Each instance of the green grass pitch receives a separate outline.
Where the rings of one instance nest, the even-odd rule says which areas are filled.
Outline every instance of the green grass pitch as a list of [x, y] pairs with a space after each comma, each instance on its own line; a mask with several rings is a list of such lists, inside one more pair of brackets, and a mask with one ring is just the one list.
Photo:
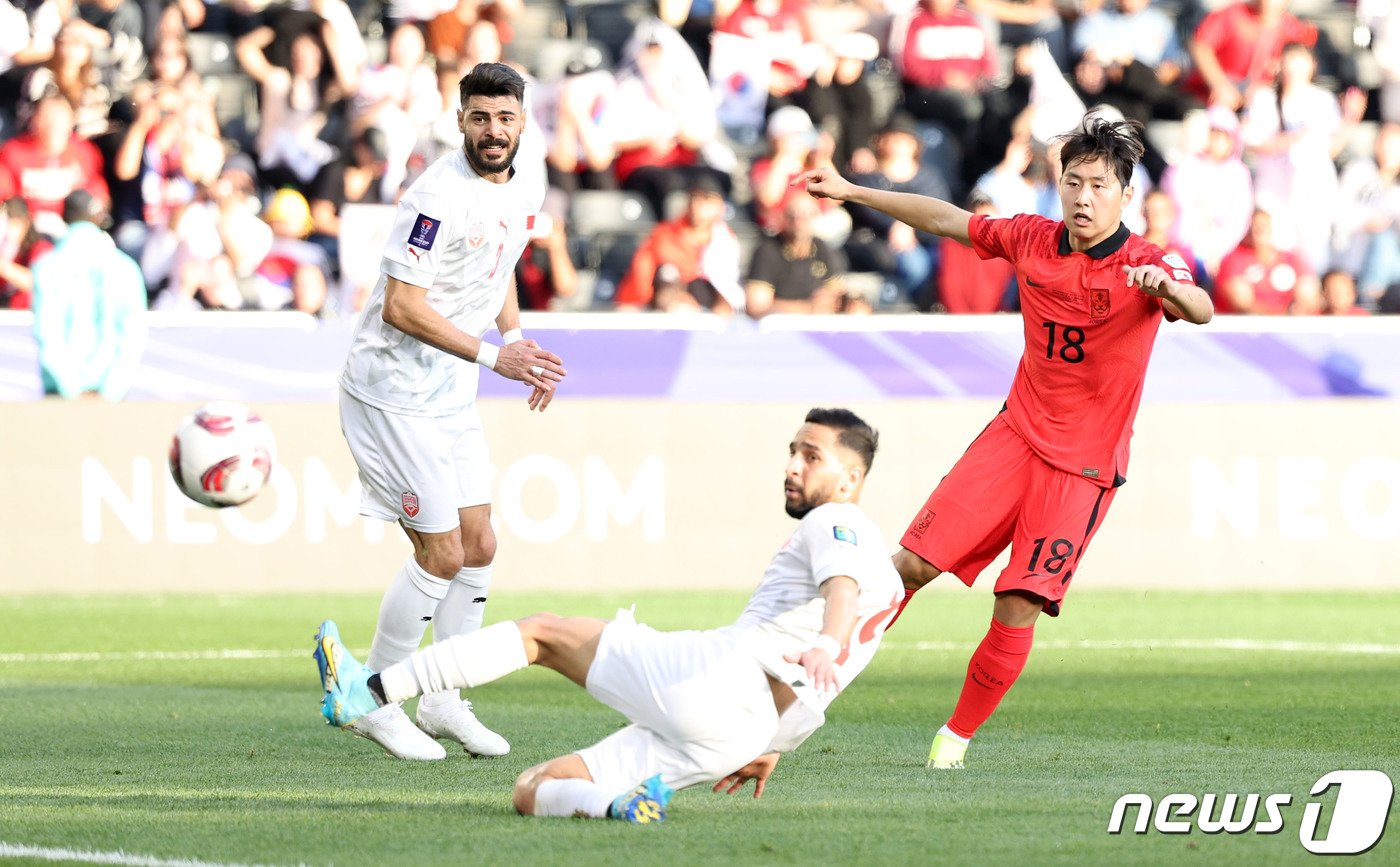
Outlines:
[[[1027, 672], [972, 746], [964, 772], [930, 772], [922, 768], [930, 737], [952, 708], [970, 650], [985, 631], [991, 600], [981, 592], [925, 592], [914, 602], [866, 673], [834, 704], [825, 727], [781, 763], [762, 800], [685, 790], [663, 826], [520, 818], [510, 809], [509, 788], [520, 769], [606, 736], [622, 719], [552, 672], [528, 670], [474, 692], [480, 716], [513, 742], [508, 758], [476, 761], [454, 751], [445, 763], [402, 764], [322, 722], [310, 638], [320, 618], [335, 617], [350, 647], [362, 652], [371, 638], [377, 598], [366, 596], [0, 597], [0, 863], [39, 862], [19, 846], [243, 864], [1074, 864], [1281, 864], [1313, 862], [1297, 832], [1311, 785], [1325, 772], [1346, 768], [1380, 769], [1400, 783], [1400, 593], [1221, 594], [1081, 592], [1071, 595], [1061, 620], [1042, 619]], [[1280, 834], [1106, 834], [1113, 803], [1126, 793], [1292, 793]], [[601, 617], [635, 600], [639, 619], [661, 628], [717, 626], [733, 619], [744, 601], [739, 593], [499, 594], [492, 596], [491, 621], [546, 609]], [[1354, 863], [1400, 865], [1400, 819], [1377, 845]]]

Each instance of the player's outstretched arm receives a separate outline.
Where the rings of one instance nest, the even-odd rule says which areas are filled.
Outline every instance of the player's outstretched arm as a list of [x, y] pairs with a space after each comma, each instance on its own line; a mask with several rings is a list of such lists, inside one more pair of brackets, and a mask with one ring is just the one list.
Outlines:
[[757, 799], [763, 794], [767, 780], [771, 775], [777, 764], [781, 754], [776, 752], [772, 752], [763, 755], [715, 783], [711, 790], [718, 793], [734, 794], [741, 791], [747, 781], [751, 779], [755, 781], [753, 797]]
[[807, 171], [792, 180], [792, 186], [803, 186], [809, 194], [819, 198], [828, 198], [866, 206], [882, 212], [918, 230], [952, 239], [966, 245], [970, 245], [968, 223], [973, 214], [943, 200], [914, 194], [878, 190], [850, 183], [831, 168], [818, 168]]
[[1205, 324], [1213, 318], [1213, 303], [1206, 291], [1192, 283], [1183, 283], [1172, 280], [1167, 271], [1156, 265], [1148, 264], [1134, 267], [1123, 265], [1128, 286], [1137, 286], [1147, 294], [1161, 299], [1164, 309], [1180, 319], [1197, 324]]
[[431, 346], [467, 361], [481, 363], [503, 376], [552, 393], [555, 386], [567, 373], [559, 357], [541, 348], [532, 340], [523, 340], [498, 348], [461, 331], [427, 302], [427, 289], [389, 277], [387, 282], [382, 317], [386, 323]]

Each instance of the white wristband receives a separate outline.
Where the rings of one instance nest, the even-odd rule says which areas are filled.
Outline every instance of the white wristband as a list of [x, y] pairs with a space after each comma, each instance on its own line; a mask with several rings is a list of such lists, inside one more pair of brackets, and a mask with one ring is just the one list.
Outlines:
[[481, 341], [477, 354], [476, 363], [494, 371], [499, 355], [499, 347], [486, 341]]
[[842, 647], [835, 638], [825, 633], [820, 633], [812, 644], [812, 649], [820, 648], [827, 651], [834, 661], [840, 655]]
[[519, 328], [515, 328], [507, 331], [502, 335], [503, 343], [507, 345], [523, 339], [523, 331]]

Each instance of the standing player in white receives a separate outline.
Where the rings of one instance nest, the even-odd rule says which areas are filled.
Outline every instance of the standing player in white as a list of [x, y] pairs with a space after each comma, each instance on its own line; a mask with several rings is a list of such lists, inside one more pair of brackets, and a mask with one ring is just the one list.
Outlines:
[[345, 652], [333, 621], [322, 623], [315, 652], [325, 691], [323, 713], [333, 725], [348, 726], [380, 706], [444, 688], [478, 686], [535, 663], [558, 671], [634, 723], [592, 746], [523, 771], [515, 784], [513, 802], [522, 815], [607, 817], [636, 822], [661, 821], [673, 789], [714, 781], [714, 791], [736, 792], [751, 778], [759, 797], [782, 752], [793, 750], [824, 722], [827, 705], [868, 665], [904, 592], [880, 533], [857, 504], [878, 443], [876, 432], [848, 409], [813, 409], [791, 443], [784, 484], [786, 513], [801, 520], [794, 534], [772, 560], [748, 604], [735, 624], [709, 631], [660, 632], [638, 623], [624, 610], [612, 621], [541, 613], [437, 643], [376, 674]]
[[[544, 411], [565, 371], [559, 358], [522, 337], [512, 276], [546, 192], [544, 153], [538, 136], [525, 137], [524, 80], [504, 64], [480, 64], [460, 82], [462, 148], [437, 160], [402, 196], [382, 261], [382, 275], [365, 309], [340, 380], [340, 421], [364, 487], [361, 513], [400, 523], [413, 545], [413, 553], [394, 578], [383, 599], [368, 661], [380, 669], [401, 661], [418, 648], [430, 620], [437, 640], [472, 632], [481, 626], [497, 541], [490, 525], [490, 461], [475, 402], [481, 366], [532, 387], [528, 407]], [[509, 743], [480, 723], [454, 688], [423, 696], [415, 725], [397, 704], [390, 703], [348, 726], [398, 758], [429, 760], [447, 756], [435, 737], [456, 740], [474, 755], [504, 755]], [[482, 339], [493, 322], [504, 339], [501, 347]]]

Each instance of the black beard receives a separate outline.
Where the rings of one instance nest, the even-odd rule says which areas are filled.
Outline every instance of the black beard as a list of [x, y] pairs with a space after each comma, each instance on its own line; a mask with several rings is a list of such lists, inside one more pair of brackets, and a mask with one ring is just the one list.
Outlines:
[[[468, 140], [464, 142], [464, 152], [469, 163], [476, 172], [481, 175], [494, 174], [507, 170], [511, 167], [520, 143], [518, 138], [498, 162], [487, 161], [479, 152], [477, 144]], [[497, 144], [497, 140], [490, 143]]]
[[814, 504], [804, 501], [794, 505], [785, 505], [785, 511], [790, 517], [800, 520], [815, 508], [817, 504]]

